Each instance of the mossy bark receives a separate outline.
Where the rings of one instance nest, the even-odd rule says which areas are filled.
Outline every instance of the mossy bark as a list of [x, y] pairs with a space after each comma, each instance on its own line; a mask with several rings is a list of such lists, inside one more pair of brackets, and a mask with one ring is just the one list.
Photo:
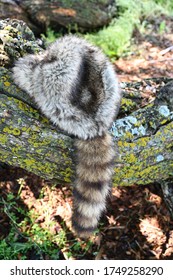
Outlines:
[[62, 28], [67, 30], [82, 31], [95, 30], [95, 28], [103, 27], [109, 23], [116, 14], [117, 9], [115, 0], [50, 0], [37, 0], [7, 1], [3, 0], [5, 1], [0, 1], [0, 19], [13, 18], [23, 20], [27, 23], [29, 27], [33, 30], [35, 34], [39, 34], [45, 32], [48, 27], [53, 29], [57, 32], [62, 32]]
[[[39, 51], [39, 47], [31, 35], [28, 40], [23, 39], [15, 52], [14, 36], [10, 35], [10, 40], [5, 45], [4, 50], [9, 58], [0, 69], [0, 161], [7, 163], [14, 166], [18, 166], [41, 176], [47, 179], [51, 179], [58, 182], [69, 183], [73, 181], [75, 174], [75, 164], [73, 159], [75, 158], [75, 151], [73, 145], [73, 139], [54, 126], [37, 110], [35, 105], [28, 95], [15, 86], [11, 77], [10, 65], [11, 57], [15, 58], [21, 55], [21, 48], [26, 54], [28, 49], [23, 47], [29, 45], [30, 52]], [[130, 186], [136, 184], [146, 184], [165, 180], [173, 177], [173, 81], [162, 88], [154, 101], [143, 108], [139, 109], [133, 106], [134, 112], [127, 116], [126, 108], [121, 110], [119, 119], [114, 122], [109, 132], [113, 134], [116, 153], [114, 167], [113, 186]], [[127, 102], [127, 97], [122, 104]]]
[[[34, 106], [32, 100], [13, 84], [10, 71], [1, 67], [0, 72], [1, 85], [0, 88], [0, 153], [0, 160], [14, 166], [19, 166], [27, 170], [35, 173], [47, 179], [53, 179], [63, 182], [71, 182], [74, 174], [75, 167], [72, 159], [73, 149], [73, 139], [59, 131], [44, 117], [40, 113]], [[135, 184], [145, 184], [169, 178], [173, 173], [173, 103], [171, 99], [167, 103], [166, 96], [164, 101], [155, 99], [155, 101], [144, 108], [136, 111], [130, 115], [117, 120], [112, 126], [111, 131], [114, 138], [116, 153], [115, 164], [114, 185], [123, 185], [129, 186]], [[163, 97], [168, 95], [168, 91], [164, 91]], [[173, 84], [170, 82], [170, 88], [173, 88]]]
[[108, 24], [116, 13], [116, 7], [115, 0], [72, 0], [74, 1], [66, 0], [55, 0], [57, 1], [41, 0], [36, 1], [34, 0], [23, 0], [20, 4], [23, 9], [27, 12], [34, 23], [40, 26], [45, 27], [52, 27], [57, 30], [63, 27], [67, 29], [73, 30], [77, 31], [78, 30], [82, 31], [91, 30]]

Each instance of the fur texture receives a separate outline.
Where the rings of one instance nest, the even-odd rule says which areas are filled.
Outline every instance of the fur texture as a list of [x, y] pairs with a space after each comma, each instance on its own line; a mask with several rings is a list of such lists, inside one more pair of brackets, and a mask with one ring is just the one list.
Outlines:
[[16, 63], [13, 69], [13, 76], [16, 83], [31, 96], [34, 97], [35, 101], [45, 115], [55, 124], [69, 134], [76, 137], [75, 143], [77, 151], [76, 178], [74, 189], [74, 201], [72, 221], [73, 227], [78, 235], [85, 237], [89, 236], [97, 226], [100, 217], [106, 205], [106, 198], [109, 192], [113, 170], [112, 163], [114, 155], [111, 136], [107, 132], [118, 112], [121, 100], [121, 96], [115, 72], [110, 62], [100, 50], [83, 39], [70, 35], [59, 39], [54, 43], [45, 51], [37, 55], [29, 55], [19, 59]]

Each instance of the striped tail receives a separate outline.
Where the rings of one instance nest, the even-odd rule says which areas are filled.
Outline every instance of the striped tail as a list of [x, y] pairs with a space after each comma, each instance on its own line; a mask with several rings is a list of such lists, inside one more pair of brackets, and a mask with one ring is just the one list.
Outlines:
[[106, 134], [101, 137], [97, 137], [90, 140], [76, 140], [75, 144], [77, 149], [77, 156], [78, 162], [76, 168], [77, 178], [76, 183], [74, 189], [74, 198], [73, 209], [72, 224], [73, 228], [78, 236], [85, 238], [89, 237], [97, 228], [98, 222], [102, 214], [106, 207], [106, 199], [109, 193], [111, 186], [111, 182], [113, 171], [113, 166], [114, 152], [111, 135]]

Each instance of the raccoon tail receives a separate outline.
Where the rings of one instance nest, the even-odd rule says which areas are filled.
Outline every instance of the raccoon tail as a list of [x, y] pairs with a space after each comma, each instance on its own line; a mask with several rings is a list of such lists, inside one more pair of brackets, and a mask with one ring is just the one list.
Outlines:
[[76, 139], [75, 144], [77, 152], [77, 156], [76, 175], [77, 179], [75, 184], [74, 191], [73, 213], [72, 218], [72, 226], [78, 236], [85, 238], [89, 237], [97, 228], [98, 222], [102, 214], [106, 207], [106, 199], [109, 193], [111, 186], [111, 182], [113, 171], [113, 167], [114, 151], [113, 147], [112, 138], [107, 132], [104, 136], [99, 136], [94, 138], [90, 140], [80, 140]]

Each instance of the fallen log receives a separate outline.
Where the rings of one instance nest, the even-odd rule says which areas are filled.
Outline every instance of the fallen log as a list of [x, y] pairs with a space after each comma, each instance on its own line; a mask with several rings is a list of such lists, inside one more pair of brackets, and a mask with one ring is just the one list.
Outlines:
[[86, 0], [76, 0], [70, 1], [58, 0], [54, 1], [42, 0], [23, 0], [19, 2], [19, 6], [23, 8], [29, 16], [31, 20], [36, 26], [38, 25], [43, 28], [48, 27], [52, 27], [56, 30], [61, 30], [63, 26], [67, 29], [74, 30], [86, 31], [90, 30], [107, 25], [116, 14], [116, 4], [115, 0], [94, 0], [90, 1]]
[[110, 23], [110, 22], [117, 12], [116, 1], [114, 0], [94, 0], [90, 1], [84, 0], [75, 0], [71, 1], [57, 0], [56, 1], [44, 0], [4, 0], [0, 2], [0, 18], [3, 19], [10, 18], [22, 20], [26, 22], [28, 26], [32, 29], [34, 33], [38, 35], [47, 31], [47, 27], [53, 29], [61, 33], [63, 29], [77, 31], [92, 31], [97, 28], [102, 27]]

